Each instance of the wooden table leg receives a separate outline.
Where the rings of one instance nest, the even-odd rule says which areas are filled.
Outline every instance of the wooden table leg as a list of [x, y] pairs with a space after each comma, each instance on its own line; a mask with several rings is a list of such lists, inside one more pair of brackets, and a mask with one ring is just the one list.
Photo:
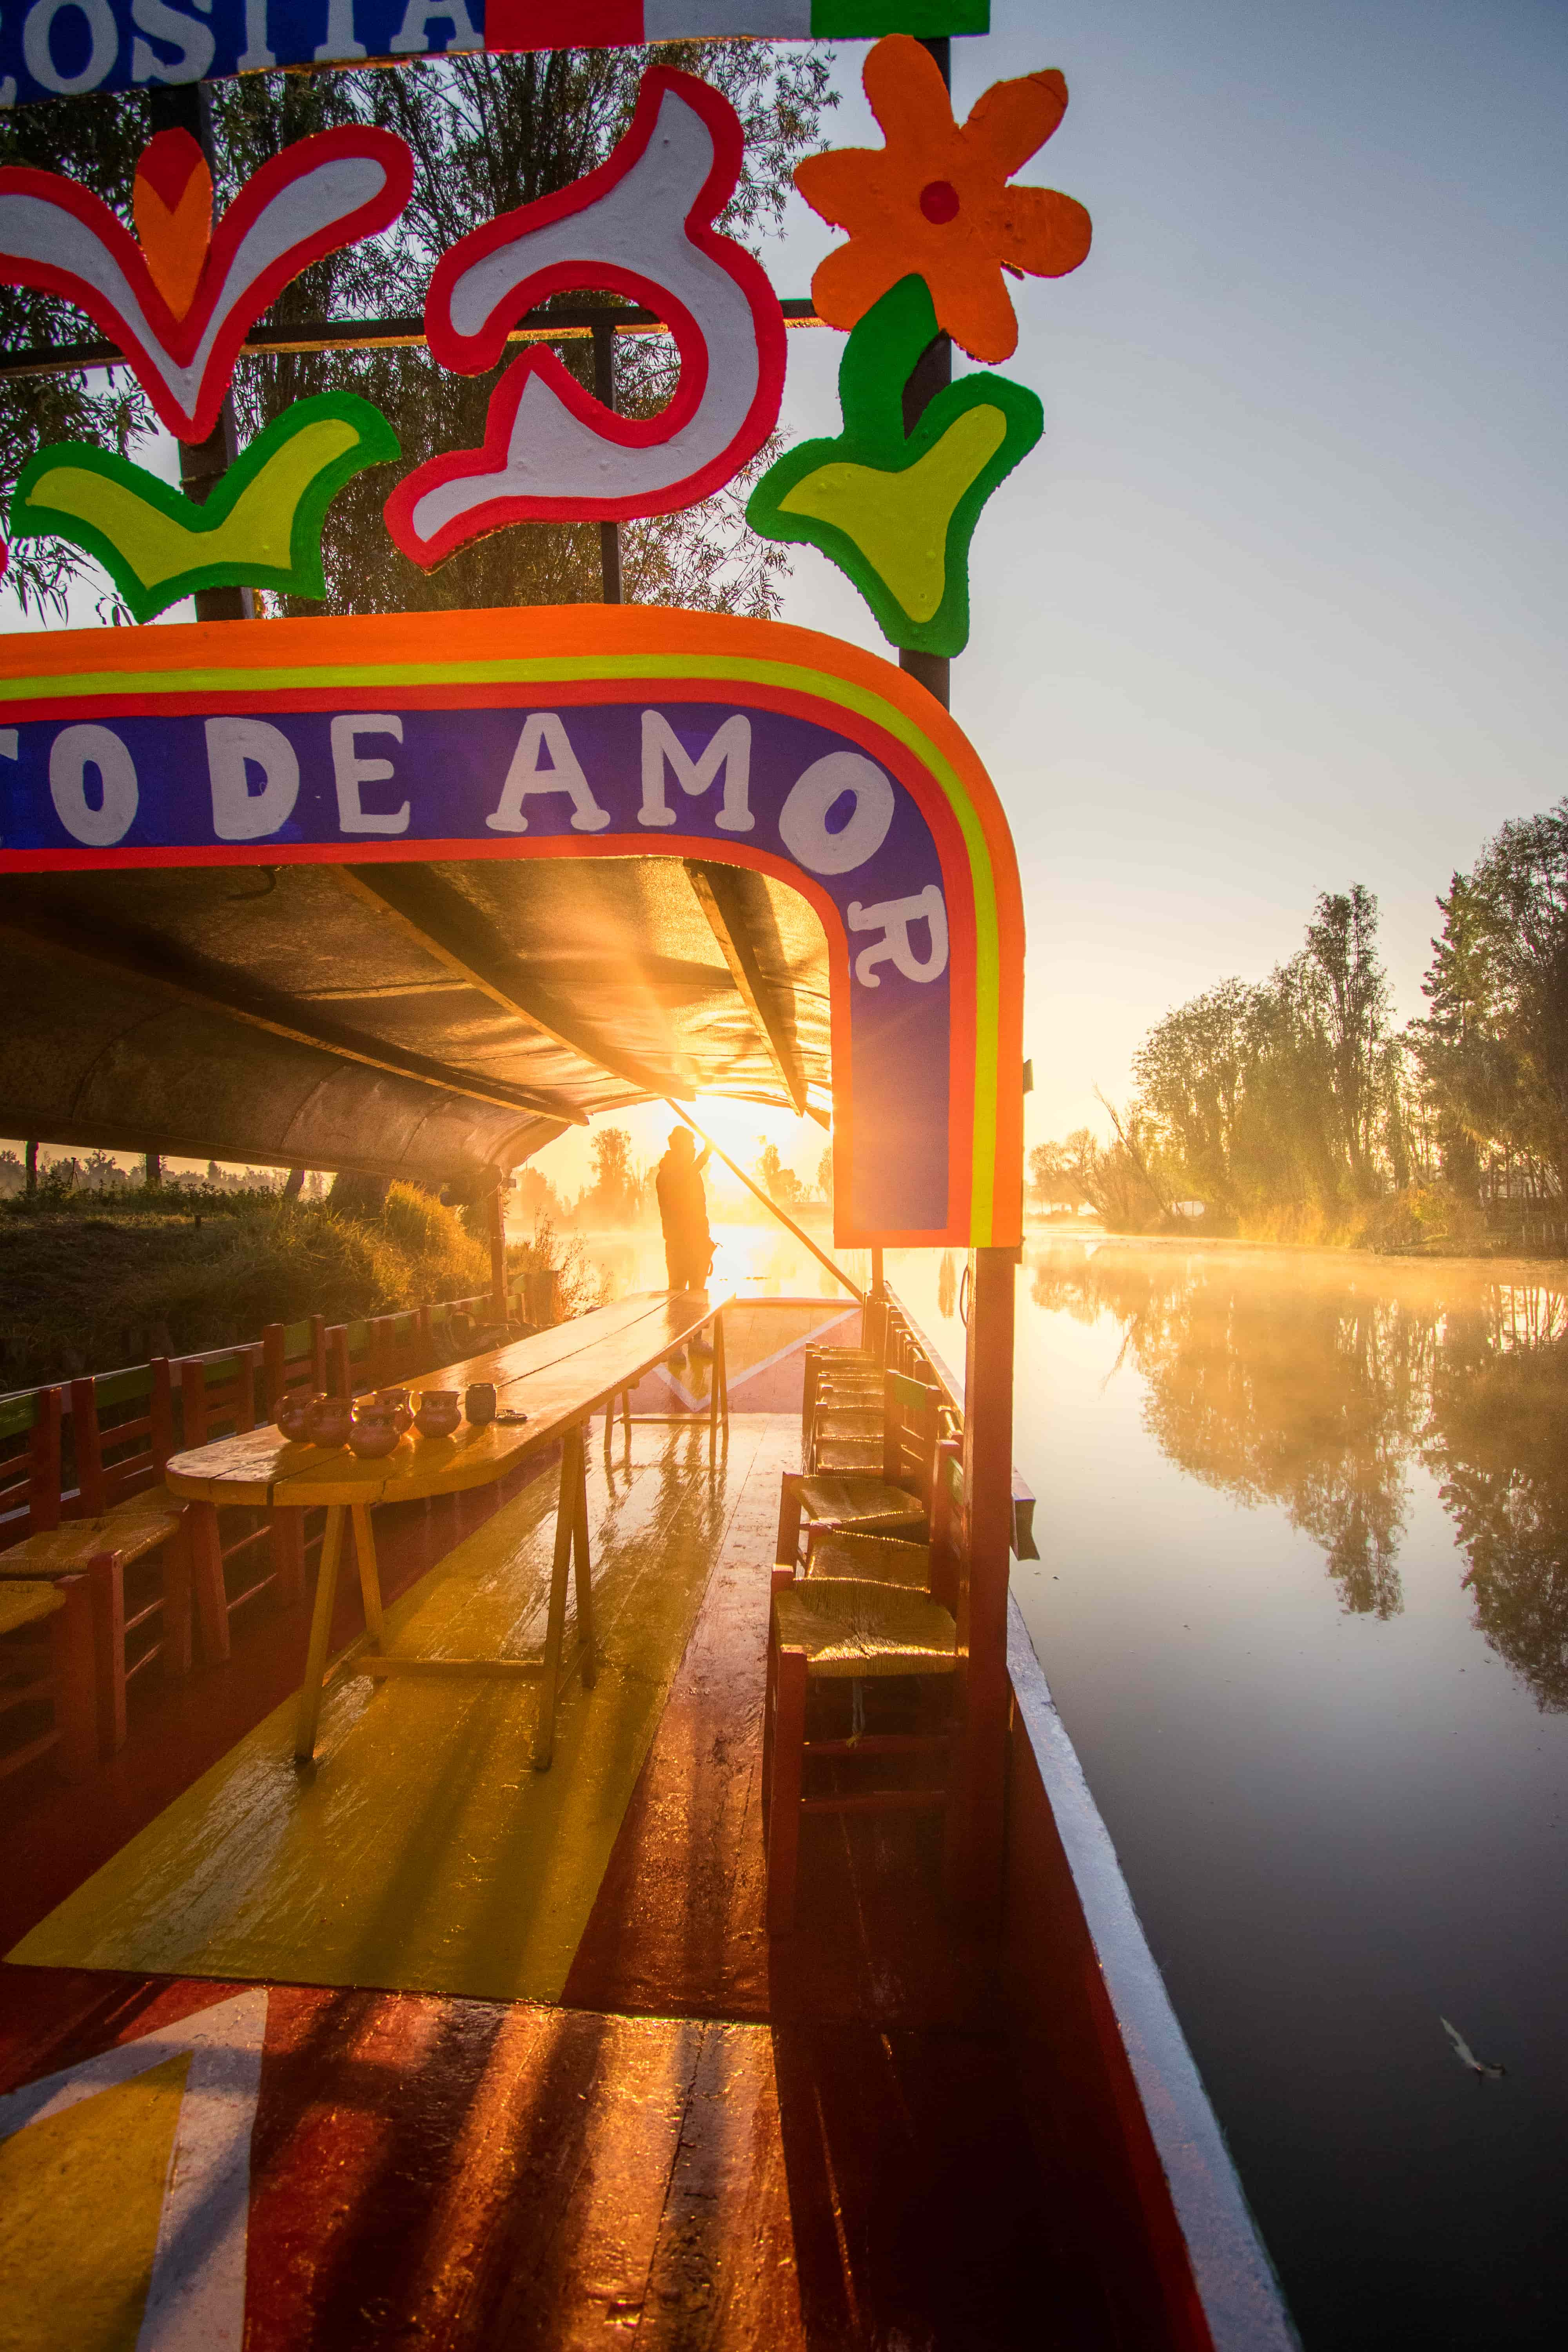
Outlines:
[[230, 1633], [217, 1509], [210, 1501], [195, 1500], [186, 1507], [184, 1524], [189, 1538], [196, 1615], [204, 1663], [210, 1664], [226, 1663], [230, 1655]]
[[383, 1612], [370, 1507], [357, 1505], [351, 1507], [357, 1563], [367, 1631], [375, 1647], [381, 1648], [383, 1629]]
[[563, 1436], [561, 1478], [545, 1646], [542, 1663], [539, 1707], [531, 1759], [535, 1770], [548, 1769], [552, 1760], [555, 1713], [563, 1651], [566, 1591], [576, 1519], [576, 1489], [582, 1478], [583, 1433], [580, 1425], [567, 1430]]
[[580, 1445], [573, 1511], [576, 1616], [576, 1628], [581, 1648], [581, 1677], [584, 1688], [592, 1689], [596, 1680], [596, 1654], [591, 1564], [589, 1551], [585, 1479], [585, 1446]]
[[714, 1336], [710, 1360], [710, 1377], [709, 1447], [710, 1469], [715, 1464], [720, 1409], [720, 1385], [722, 1360], [719, 1318], [715, 1317], [710, 1327]]
[[713, 1319], [713, 1375], [721, 1418], [727, 1443], [730, 1418], [725, 1348], [723, 1314], [721, 1309]]
[[321, 1552], [305, 1675], [300, 1693], [295, 1747], [296, 1761], [308, 1762], [312, 1759], [331, 1628], [343, 1527], [343, 1506], [328, 1506]]

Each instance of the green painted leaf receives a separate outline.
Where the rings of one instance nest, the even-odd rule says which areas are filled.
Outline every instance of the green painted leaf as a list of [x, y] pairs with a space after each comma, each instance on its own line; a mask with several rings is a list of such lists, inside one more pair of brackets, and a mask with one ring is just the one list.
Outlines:
[[327, 509], [342, 487], [368, 466], [396, 460], [401, 452], [394, 429], [377, 408], [356, 394], [337, 390], [300, 402], [266, 428], [241, 452], [202, 504], [116, 454], [78, 442], [47, 445], [26, 464], [18, 479], [8, 517], [11, 535], [65, 538], [103, 564], [136, 620], [143, 623], [199, 588], [248, 584], [313, 598], [326, 593], [320, 545]]
[[1043, 436], [1043, 409], [1032, 391], [994, 375], [966, 377], [936, 394], [907, 437], [902, 418], [903, 389], [938, 330], [924, 279], [911, 275], [891, 289], [850, 333], [838, 377], [844, 433], [804, 444], [779, 459], [756, 486], [747, 505], [748, 522], [762, 537], [816, 546], [851, 579], [892, 644], [945, 656], [961, 651], [969, 635], [968, 554], [973, 531], [991, 494]]

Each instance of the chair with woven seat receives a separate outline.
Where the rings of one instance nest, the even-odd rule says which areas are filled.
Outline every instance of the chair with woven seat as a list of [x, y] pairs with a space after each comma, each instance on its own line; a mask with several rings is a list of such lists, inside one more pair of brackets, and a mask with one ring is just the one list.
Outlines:
[[[34, 1536], [0, 1556], [0, 1593], [15, 1582], [82, 1583], [89, 1593], [92, 1618], [99, 1744], [106, 1755], [123, 1746], [126, 1735], [128, 1685], [160, 1658], [166, 1673], [180, 1676], [190, 1670], [190, 1555], [183, 1518], [160, 1510], [152, 1496], [91, 1518], [76, 1519]], [[137, 1647], [133, 1639], [157, 1617], [163, 1620], [157, 1637]]]
[[885, 1369], [880, 1354], [868, 1348], [831, 1348], [808, 1344], [805, 1349], [802, 1414], [803, 1436], [808, 1433], [814, 1409], [822, 1391], [829, 1385], [864, 1390], [880, 1397]]
[[956, 1622], [952, 1613], [924, 1592], [905, 1586], [824, 1576], [796, 1582], [789, 1567], [774, 1569], [764, 1706], [763, 1788], [767, 1869], [767, 1922], [770, 1934], [786, 1933], [794, 1922], [801, 1820], [805, 1814], [942, 1809], [946, 1801], [945, 1780], [857, 1790], [806, 1790], [805, 1769], [812, 1761], [883, 1758], [946, 1759], [951, 1739], [947, 1729], [889, 1732], [858, 1727], [847, 1735], [807, 1738], [807, 1704], [812, 1684], [851, 1683], [858, 1698], [865, 1681], [952, 1679], [957, 1669]]
[[873, 1403], [840, 1403], [836, 1397], [819, 1394], [807, 1435], [805, 1459], [811, 1472], [833, 1473], [851, 1471], [879, 1472], [883, 1456], [886, 1412], [884, 1398]]
[[818, 1537], [810, 1547], [805, 1570], [806, 1582], [826, 1580], [875, 1582], [930, 1593], [933, 1547], [928, 1543], [851, 1532]]
[[160, 1659], [165, 1674], [182, 1677], [191, 1665], [191, 1559], [184, 1507], [163, 1490], [163, 1470], [172, 1448], [172, 1394], [168, 1362], [157, 1358], [150, 1365], [146, 1397], [106, 1403], [99, 1392], [120, 1376], [78, 1378], [69, 1384], [69, 1423], [78, 1490], [65, 1504], [73, 1514], [0, 1554], [0, 1580], [86, 1579], [93, 1614], [100, 1741], [106, 1754], [124, 1745], [128, 1685]]
[[937, 1471], [933, 1486], [929, 1540], [918, 1541], [875, 1532], [816, 1529], [807, 1538], [805, 1575], [807, 1581], [825, 1579], [868, 1581], [922, 1591], [950, 1609], [957, 1608], [956, 1531], [962, 1523], [962, 1444], [956, 1439], [943, 1439], [939, 1446]]
[[928, 1537], [938, 1449], [942, 1435], [941, 1394], [936, 1388], [889, 1372], [887, 1382], [880, 1469], [851, 1467], [842, 1473], [824, 1468], [784, 1475], [775, 1560], [793, 1565], [799, 1558], [802, 1528], [837, 1532], [850, 1528], [924, 1540]]
[[58, 1769], [68, 1780], [79, 1781], [94, 1769], [98, 1750], [96, 1685], [91, 1598], [86, 1580], [75, 1576], [58, 1581], [23, 1580], [0, 1583], [0, 1717], [49, 1706], [53, 1727], [31, 1738], [25, 1737], [17, 1746], [0, 1755], [0, 1778], [14, 1773], [54, 1748]]

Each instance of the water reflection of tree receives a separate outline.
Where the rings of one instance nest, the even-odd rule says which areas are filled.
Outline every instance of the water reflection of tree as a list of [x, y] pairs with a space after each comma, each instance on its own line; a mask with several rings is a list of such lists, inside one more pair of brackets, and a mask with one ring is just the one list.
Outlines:
[[1434, 1380], [1426, 1454], [1469, 1564], [1464, 1581], [1475, 1601], [1475, 1622], [1495, 1650], [1528, 1685], [1542, 1709], [1568, 1709], [1568, 1469], [1563, 1440], [1563, 1403], [1568, 1383], [1568, 1297], [1545, 1285], [1503, 1288], [1448, 1319]]
[[1249, 1507], [1270, 1503], [1321, 1546], [1347, 1610], [1388, 1618], [1403, 1606], [1396, 1557], [1406, 1512], [1405, 1467], [1422, 1429], [1433, 1342], [1433, 1321], [1384, 1297], [1316, 1278], [1304, 1260], [1299, 1276], [1272, 1263], [1268, 1281], [1234, 1258], [1104, 1248], [1087, 1258], [1066, 1255], [1036, 1269], [1034, 1298], [1087, 1318], [1109, 1308], [1124, 1326], [1121, 1360], [1133, 1361], [1149, 1383], [1144, 1422], [1166, 1455], [1189, 1474]]
[[1220, 1255], [1110, 1245], [1087, 1255], [1075, 1248], [1047, 1252], [1033, 1265], [1034, 1303], [1088, 1323], [1109, 1311], [1123, 1329], [1118, 1362], [1132, 1362], [1149, 1383], [1144, 1422], [1165, 1454], [1185, 1472], [1250, 1507], [1269, 1502], [1321, 1546], [1347, 1610], [1387, 1619], [1403, 1606], [1396, 1557], [1406, 1521], [1405, 1464], [1417, 1455], [1434, 1471], [1463, 1551], [1478, 1629], [1547, 1709], [1568, 1708], [1568, 1454], [1561, 1435], [1568, 1378], [1568, 1295], [1543, 1282], [1512, 1285], [1455, 1267], [1451, 1276], [1347, 1274], [1342, 1262], [1269, 1257], [1266, 1265]]

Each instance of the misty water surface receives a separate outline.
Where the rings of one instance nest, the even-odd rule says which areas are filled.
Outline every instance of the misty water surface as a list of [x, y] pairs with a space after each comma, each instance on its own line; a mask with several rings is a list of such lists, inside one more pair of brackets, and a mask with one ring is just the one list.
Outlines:
[[[1037, 1492], [1041, 1562], [1015, 1566], [1015, 1587], [1310, 2352], [1411, 2345], [1479, 2352], [1568, 2344], [1568, 1267], [1489, 1266], [1095, 1238], [1031, 1239], [1019, 1276], [1016, 1458]], [[953, 1257], [889, 1252], [889, 1276], [956, 1370], [963, 1364]], [[818, 1271], [786, 1241], [734, 1231], [730, 1263], [752, 1290], [818, 1292]], [[1445, 2015], [1504, 2077], [1479, 2081], [1460, 2062], [1439, 2021]]]

